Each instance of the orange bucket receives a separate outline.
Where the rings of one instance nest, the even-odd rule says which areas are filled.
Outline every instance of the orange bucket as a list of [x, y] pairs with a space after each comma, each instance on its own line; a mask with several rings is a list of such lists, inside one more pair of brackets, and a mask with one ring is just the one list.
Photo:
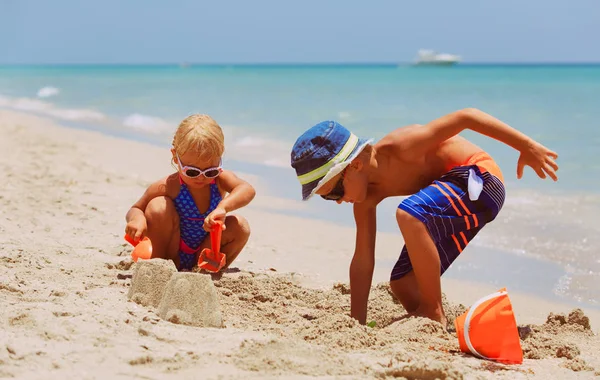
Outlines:
[[521, 364], [523, 360], [523, 354], [516, 322], [511, 303], [505, 287], [496, 292], [478, 300], [464, 313], [454, 321], [461, 351], [466, 353], [470, 353], [482, 359], [491, 360], [506, 364]]
[[144, 259], [142, 260], [150, 259], [152, 255], [152, 245], [150, 240], [148, 237], [144, 237], [144, 239], [138, 242], [133, 241], [128, 235], [125, 235], [125, 240], [129, 242], [134, 248], [131, 254], [134, 262], [137, 262], [138, 259]]

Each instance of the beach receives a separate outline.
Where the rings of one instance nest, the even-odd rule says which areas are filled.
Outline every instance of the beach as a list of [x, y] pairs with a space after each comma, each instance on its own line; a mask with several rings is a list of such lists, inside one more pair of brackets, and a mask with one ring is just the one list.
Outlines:
[[[214, 378], [449, 378], [453, 379], [588, 378], [600, 375], [599, 337], [600, 311], [588, 307], [574, 313], [574, 306], [511, 291], [507, 283], [518, 326], [529, 326], [521, 342], [525, 358], [523, 365], [502, 365], [460, 353], [455, 333], [444, 331], [441, 325], [421, 318], [407, 318], [401, 306], [393, 301], [385, 281], [391, 268], [376, 267], [367, 320], [375, 320], [375, 327], [359, 326], [349, 315], [348, 267], [353, 249], [354, 229], [331, 222], [293, 215], [304, 207], [303, 203], [273, 196], [259, 176], [238, 173], [256, 186], [257, 196], [250, 206], [239, 211], [250, 223], [252, 234], [248, 244], [228, 273], [214, 283], [223, 319], [223, 328], [195, 327], [160, 319], [155, 308], [135, 303], [127, 297], [136, 265], [130, 259], [131, 248], [123, 239], [125, 213], [149, 183], [171, 172], [169, 149], [85, 130], [62, 126], [49, 119], [20, 112], [0, 110], [0, 174], [4, 178], [0, 193], [0, 298], [0, 378], [117, 378], [121, 379]], [[481, 297], [498, 290], [489, 285], [443, 278], [447, 312], [451, 319]], [[403, 244], [400, 234], [380, 233], [376, 244], [383, 250]]]

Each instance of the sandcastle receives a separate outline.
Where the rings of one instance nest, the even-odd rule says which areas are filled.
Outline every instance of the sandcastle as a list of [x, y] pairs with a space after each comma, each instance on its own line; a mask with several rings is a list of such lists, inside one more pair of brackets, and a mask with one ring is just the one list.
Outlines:
[[164, 293], [166, 285], [171, 277], [177, 270], [173, 262], [169, 260], [156, 259], [141, 261], [135, 264], [130, 288], [128, 294], [129, 299], [143, 306], [150, 306], [155, 308], [159, 305]]
[[128, 294], [129, 299], [144, 306], [150, 306], [156, 308], [159, 317], [173, 323], [202, 327], [223, 327], [223, 321], [217, 293], [210, 275], [197, 273], [183, 272], [177, 272], [173, 262], [161, 259], [153, 259], [137, 262], [135, 266], [130, 290]]

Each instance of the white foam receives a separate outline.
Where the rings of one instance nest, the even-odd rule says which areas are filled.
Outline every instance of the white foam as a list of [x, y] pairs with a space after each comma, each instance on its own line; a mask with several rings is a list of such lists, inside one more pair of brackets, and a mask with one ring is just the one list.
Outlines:
[[567, 295], [568, 292], [572, 281], [572, 276], [568, 274], [564, 274], [566, 275], [561, 276], [557, 282], [554, 286], [553, 292], [558, 295], [563, 296]]
[[5, 97], [0, 95], [0, 107], [10, 108], [15, 110], [31, 112], [49, 116], [64, 120], [75, 121], [100, 121], [106, 119], [106, 115], [91, 109], [64, 109], [56, 107], [51, 103], [42, 101], [37, 99], [27, 98], [13, 98]]
[[539, 200], [534, 199], [530, 196], [522, 195], [524, 196], [517, 196], [507, 197], [505, 201], [505, 205], [513, 205], [517, 206], [522, 205], [534, 205], [540, 202], [537, 201]]
[[[246, 162], [250, 162], [271, 167], [286, 168], [290, 168], [289, 160], [291, 147], [290, 143], [284, 140], [274, 139], [262, 136], [251, 136], [244, 135], [234, 137], [232, 145], [235, 149], [226, 149], [226, 153], [227, 157], [240, 161]], [[241, 132], [241, 128], [236, 128], [228, 133], [235, 135]]]
[[127, 127], [146, 132], [156, 134], [166, 132], [171, 132], [175, 127], [170, 123], [161, 118], [142, 114], [135, 113], [126, 117], [123, 121], [123, 125]]
[[50, 97], [59, 94], [60, 90], [59, 89], [55, 87], [48, 86], [40, 89], [37, 93], [37, 97], [42, 98]]

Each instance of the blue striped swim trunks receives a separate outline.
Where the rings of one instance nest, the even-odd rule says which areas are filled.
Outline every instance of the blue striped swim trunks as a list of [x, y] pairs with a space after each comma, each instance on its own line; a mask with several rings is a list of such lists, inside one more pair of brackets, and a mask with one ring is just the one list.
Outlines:
[[[476, 235], [485, 225], [495, 219], [504, 203], [505, 197], [505, 189], [502, 179], [502, 174], [491, 158], [487, 154], [478, 156], [479, 160], [469, 165], [454, 167], [441, 177], [430, 185], [402, 201], [398, 207], [424, 223], [436, 245], [440, 258], [442, 275]], [[400, 279], [412, 270], [412, 265], [405, 245], [391, 273], [390, 281]]]

